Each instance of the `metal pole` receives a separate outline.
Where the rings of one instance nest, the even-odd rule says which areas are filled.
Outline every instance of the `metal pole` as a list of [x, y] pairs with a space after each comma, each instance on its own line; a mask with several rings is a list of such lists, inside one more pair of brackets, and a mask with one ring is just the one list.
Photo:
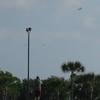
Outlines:
[[28, 77], [27, 75], [28, 83], [28, 100], [30, 97], [29, 92], [30, 90], [29, 87], [30, 89], [29, 84], [29, 67], [30, 63], [29, 62], [30, 58], [29, 60], [30, 56], [30, 32], [28, 32], [28, 75], [27, 73]]
[[29, 27], [30, 28], [26, 28], [26, 32], [28, 33], [28, 57], [27, 61], [28, 59], [27, 64], [27, 100], [30, 100], [30, 85], [29, 78], [30, 66], [30, 36], [31, 28]]

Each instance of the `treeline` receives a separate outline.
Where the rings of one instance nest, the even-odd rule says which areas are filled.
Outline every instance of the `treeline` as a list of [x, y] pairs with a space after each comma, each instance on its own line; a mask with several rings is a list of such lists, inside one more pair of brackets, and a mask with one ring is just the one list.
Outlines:
[[[72, 94], [70, 93], [73, 93], [73, 100], [100, 100], [100, 75], [95, 75], [94, 73], [80, 74], [75, 73], [76, 69], [75, 70], [77, 64], [80, 64], [78, 63], [71, 63], [65, 64], [65, 62], [62, 66], [62, 67], [65, 72], [73, 70], [73, 73], [69, 79], [65, 80], [64, 78], [55, 76], [52, 76], [46, 79], [42, 80], [42, 89], [41, 100], [70, 100]], [[15, 76], [13, 76], [10, 72], [4, 71], [0, 71], [0, 100], [27, 100], [27, 79], [20, 80], [20, 79]], [[30, 100], [35, 100], [33, 99], [34, 97], [34, 79], [30, 79]], [[69, 64], [76, 64], [73, 66], [74, 65], [68, 66], [68, 64]], [[65, 68], [70, 68], [71, 66], [72, 68], [73, 69], [67, 69]], [[73, 85], [72, 84], [72, 77], [73, 79]], [[75, 67], [74, 69], [73, 68], [74, 67]], [[79, 68], [78, 66], [77, 68]], [[82, 68], [81, 66], [80, 68]], [[73, 87], [72, 89], [72, 85]]]
[[[100, 75], [95, 75], [92, 73], [88, 73], [90, 74], [78, 75], [74, 76], [74, 86], [73, 90], [74, 96], [74, 100], [91, 100], [91, 96], [92, 96], [92, 100], [100, 100]], [[21, 81], [21, 80], [16, 77], [15, 77], [10, 73], [8, 72], [0, 71], [0, 100], [26, 100], [27, 96], [27, 80], [25, 79]], [[43, 82], [42, 87], [42, 93], [41, 100], [66, 100], [70, 98], [71, 87], [70, 83], [70, 79], [68, 80], [63, 79], [65, 78], [61, 78], [54, 76], [52, 76], [49, 78], [41, 81]], [[33, 95], [34, 87], [34, 79], [30, 79], [30, 94], [31, 100], [34, 98], [34, 93]]]

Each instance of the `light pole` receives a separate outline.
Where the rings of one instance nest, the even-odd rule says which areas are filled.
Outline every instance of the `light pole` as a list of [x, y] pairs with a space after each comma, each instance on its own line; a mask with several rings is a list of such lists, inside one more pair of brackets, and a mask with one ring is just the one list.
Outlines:
[[27, 28], [26, 27], [26, 31], [28, 35], [28, 53], [27, 66], [27, 100], [31, 99], [30, 98], [30, 92], [29, 94], [30, 88], [29, 77], [29, 73], [30, 69], [29, 71], [30, 63], [30, 33], [32, 29], [31, 27]]

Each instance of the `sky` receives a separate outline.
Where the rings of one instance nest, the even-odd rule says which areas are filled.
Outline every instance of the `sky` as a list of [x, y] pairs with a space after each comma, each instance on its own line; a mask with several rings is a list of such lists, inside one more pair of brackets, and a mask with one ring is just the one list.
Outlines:
[[63, 62], [74, 61], [80, 61], [85, 68], [86, 69], [86, 73], [91, 72], [98, 74], [100, 73], [100, 27], [100, 14], [99, 12], [100, 8], [99, 3], [100, 5], [100, 0], [0, 0], [0, 69], [3, 70], [11, 72], [13, 74], [18, 77], [22, 79], [27, 77], [27, 33], [25, 29], [30, 26], [32, 29], [30, 36], [30, 78], [34, 78], [38, 75], [41, 79], [47, 78], [53, 75], [55, 76], [62, 77], [67, 77], [67, 74], [64, 74], [61, 70], [61, 66]]

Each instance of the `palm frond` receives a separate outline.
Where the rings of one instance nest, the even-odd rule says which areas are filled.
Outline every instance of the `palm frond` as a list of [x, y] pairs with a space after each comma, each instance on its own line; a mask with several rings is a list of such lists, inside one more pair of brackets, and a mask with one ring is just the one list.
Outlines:
[[63, 63], [61, 67], [62, 71], [64, 72], [68, 72], [69, 70], [69, 68], [66, 63]]

